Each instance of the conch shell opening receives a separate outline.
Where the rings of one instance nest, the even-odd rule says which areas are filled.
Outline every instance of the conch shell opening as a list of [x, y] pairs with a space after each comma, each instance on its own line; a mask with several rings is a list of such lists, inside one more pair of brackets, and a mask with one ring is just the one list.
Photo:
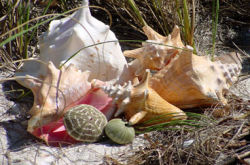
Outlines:
[[60, 70], [55, 67], [52, 62], [49, 62], [47, 68], [48, 72], [46, 76], [40, 79], [40, 80], [36, 78], [32, 79], [33, 78], [24, 79], [25, 83], [32, 90], [34, 97], [34, 102], [33, 106], [30, 111], [31, 117], [28, 122], [28, 126], [27, 130], [34, 135], [44, 140], [49, 144], [57, 142], [70, 142], [68, 143], [78, 142], [69, 137], [62, 122], [62, 117], [67, 110], [72, 107], [81, 104], [88, 104], [93, 106], [102, 112], [109, 120], [114, 115], [114, 109], [112, 104], [112, 99], [100, 89], [96, 89], [91, 87], [91, 83], [88, 81], [89, 71], [83, 72], [75, 68], [73, 64], [66, 67], [62, 67]]

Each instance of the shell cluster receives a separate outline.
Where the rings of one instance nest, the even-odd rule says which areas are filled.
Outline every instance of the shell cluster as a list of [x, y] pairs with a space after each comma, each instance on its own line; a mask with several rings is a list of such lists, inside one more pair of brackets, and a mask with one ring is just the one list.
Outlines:
[[103, 133], [104, 128], [107, 124], [107, 120], [105, 116], [99, 110], [92, 106], [84, 104], [83, 104], [70, 108], [64, 115], [64, 124], [69, 135], [75, 139], [79, 141], [88, 142], [94, 142], [98, 141]]
[[[180, 119], [186, 119], [186, 116], [184, 112], [175, 106], [169, 103], [165, 100], [153, 89], [149, 85], [149, 81], [151, 77], [149, 70], [148, 69], [144, 76], [143, 80], [138, 84], [132, 87], [131, 83], [125, 84], [123, 87], [119, 85], [113, 86], [107, 86], [102, 89], [118, 104], [118, 109], [116, 115], [118, 115], [122, 112], [124, 112], [131, 125], [138, 124], [161, 115], [166, 115], [166, 118], [160, 121], [163, 122]], [[159, 122], [155, 122], [150, 124], [156, 124]]]
[[215, 59], [215, 61], [211, 61], [207, 56], [200, 56], [193, 54], [193, 48], [190, 46], [184, 46], [181, 40], [179, 28], [176, 25], [171, 34], [166, 37], [162, 36], [146, 25], [143, 29], [150, 42], [141, 46], [143, 47], [133, 50], [124, 51], [125, 56], [137, 58], [131, 62], [132, 69], [141, 74], [148, 68], [155, 72], [155, 73], [149, 81], [149, 86], [153, 89], [166, 101], [180, 108], [189, 108], [219, 104], [226, 105], [227, 101], [224, 97], [224, 95], [232, 84], [237, 80], [241, 70], [242, 69], [240, 56], [236, 53], [232, 53], [220, 56]]
[[[93, 142], [99, 139], [108, 120], [124, 113], [129, 125], [141, 124], [152, 125], [173, 120], [183, 120], [187, 118], [186, 114], [181, 109], [215, 105], [227, 105], [227, 101], [224, 96], [232, 84], [236, 82], [242, 68], [240, 56], [236, 53], [222, 55], [211, 61], [208, 57], [195, 55], [191, 46], [184, 46], [181, 40], [179, 27], [175, 26], [172, 33], [166, 37], [159, 34], [148, 26], [142, 28], [148, 38], [141, 48], [125, 51], [123, 55], [114, 33], [110, 31], [109, 27], [92, 16], [88, 4], [88, 0], [83, 0], [84, 7], [78, 10], [71, 15], [60, 20], [55, 20], [51, 22], [47, 33], [40, 37], [39, 41], [41, 53], [39, 59], [41, 63], [34, 61], [27, 61], [19, 72], [16, 72], [16, 76], [23, 76], [17, 81], [33, 91], [34, 97], [34, 104], [30, 111], [31, 117], [28, 123], [28, 131], [34, 135], [37, 129], [50, 126], [56, 123], [58, 129], [66, 131], [61, 121], [63, 116], [65, 125], [70, 136], [80, 141]], [[107, 136], [117, 143], [124, 144], [131, 142], [134, 137], [133, 129], [120, 120], [116, 119], [111, 121], [105, 129]], [[36, 137], [50, 139], [50, 136], [60, 140], [57, 130], [45, 132], [41, 131]], [[124, 56], [136, 59], [128, 64]], [[161, 116], [161, 120], [151, 120]], [[145, 124], [149, 119], [153, 122]]]

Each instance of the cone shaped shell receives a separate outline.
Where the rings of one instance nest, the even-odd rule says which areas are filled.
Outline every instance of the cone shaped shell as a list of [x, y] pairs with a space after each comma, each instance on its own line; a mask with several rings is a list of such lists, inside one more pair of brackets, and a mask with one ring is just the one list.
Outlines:
[[[192, 48], [188, 46], [177, 56], [164, 68], [153, 76], [150, 81], [150, 85], [159, 95], [170, 103], [180, 108], [189, 108], [203, 106], [212, 105], [220, 103], [225, 105], [227, 102], [223, 95], [229, 89], [230, 85], [236, 80], [238, 75], [240, 72], [241, 66], [236, 64], [223, 64], [219, 61], [212, 62], [208, 57], [199, 56], [192, 54]], [[233, 72], [228, 73], [228, 70], [233, 70]]]
[[[147, 76], [139, 85], [135, 86], [131, 93], [130, 102], [131, 103], [127, 104], [124, 111], [125, 111], [126, 118], [133, 124], [137, 123], [141, 123], [148, 120], [155, 118], [161, 115], [166, 115], [166, 120], [161, 121], [164, 122], [177, 119], [185, 119], [186, 117], [185, 113], [181, 110], [175, 106], [169, 103], [165, 100], [154, 90], [148, 86], [148, 82], [150, 78], [150, 73], [147, 73]], [[140, 111], [146, 112], [144, 117], [139, 121], [131, 121], [131, 118], [138, 113], [142, 112]], [[137, 120], [136, 117], [135, 120]], [[151, 123], [154, 124], [156, 123]]]

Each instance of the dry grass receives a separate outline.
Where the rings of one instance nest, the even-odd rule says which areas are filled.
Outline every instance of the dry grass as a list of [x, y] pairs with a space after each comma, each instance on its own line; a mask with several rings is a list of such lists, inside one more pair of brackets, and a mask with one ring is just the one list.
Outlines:
[[[156, 131], [149, 134], [145, 134], [144, 137], [149, 143], [144, 149], [137, 151], [134, 155], [129, 157], [128, 164], [161, 164], [159, 165], [168, 164], [190, 164], [194, 165], [199, 164], [216, 164], [220, 165], [229, 164], [244, 164], [243, 158], [250, 157], [249, 148], [250, 150], [250, 115], [249, 110], [250, 102], [235, 98], [230, 101], [230, 115], [217, 119], [215, 119], [213, 123], [212, 120], [205, 126], [199, 129], [187, 130], [182, 127], [177, 130]], [[205, 109], [204, 113], [213, 118], [211, 115], [213, 108]], [[115, 160], [113, 162], [110, 160], [113, 164], [117, 164]]]

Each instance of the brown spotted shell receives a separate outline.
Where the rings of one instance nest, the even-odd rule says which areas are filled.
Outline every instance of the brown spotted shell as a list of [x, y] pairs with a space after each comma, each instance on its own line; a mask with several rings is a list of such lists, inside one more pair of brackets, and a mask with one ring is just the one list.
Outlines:
[[154, 89], [162, 98], [166, 100], [170, 103], [180, 108], [190, 108], [204, 106], [209, 106], [219, 104], [226, 105], [227, 101], [224, 96], [224, 95], [229, 89], [232, 84], [237, 80], [241, 70], [241, 65], [240, 60], [235, 56], [231, 54], [222, 56], [214, 61], [212, 61], [206, 56], [198, 56], [192, 53], [193, 51], [192, 47], [186, 46], [176, 57], [172, 59], [170, 63], [161, 70], [154, 75], [150, 80], [150, 87]]
[[83, 104], [73, 107], [66, 112], [63, 119], [64, 119], [64, 124], [66, 128], [68, 134], [75, 139], [79, 141], [88, 142], [95, 142], [99, 140], [103, 133], [104, 127], [105, 127], [107, 123], [107, 119], [106, 118], [99, 110], [92, 106], [90, 105]]

